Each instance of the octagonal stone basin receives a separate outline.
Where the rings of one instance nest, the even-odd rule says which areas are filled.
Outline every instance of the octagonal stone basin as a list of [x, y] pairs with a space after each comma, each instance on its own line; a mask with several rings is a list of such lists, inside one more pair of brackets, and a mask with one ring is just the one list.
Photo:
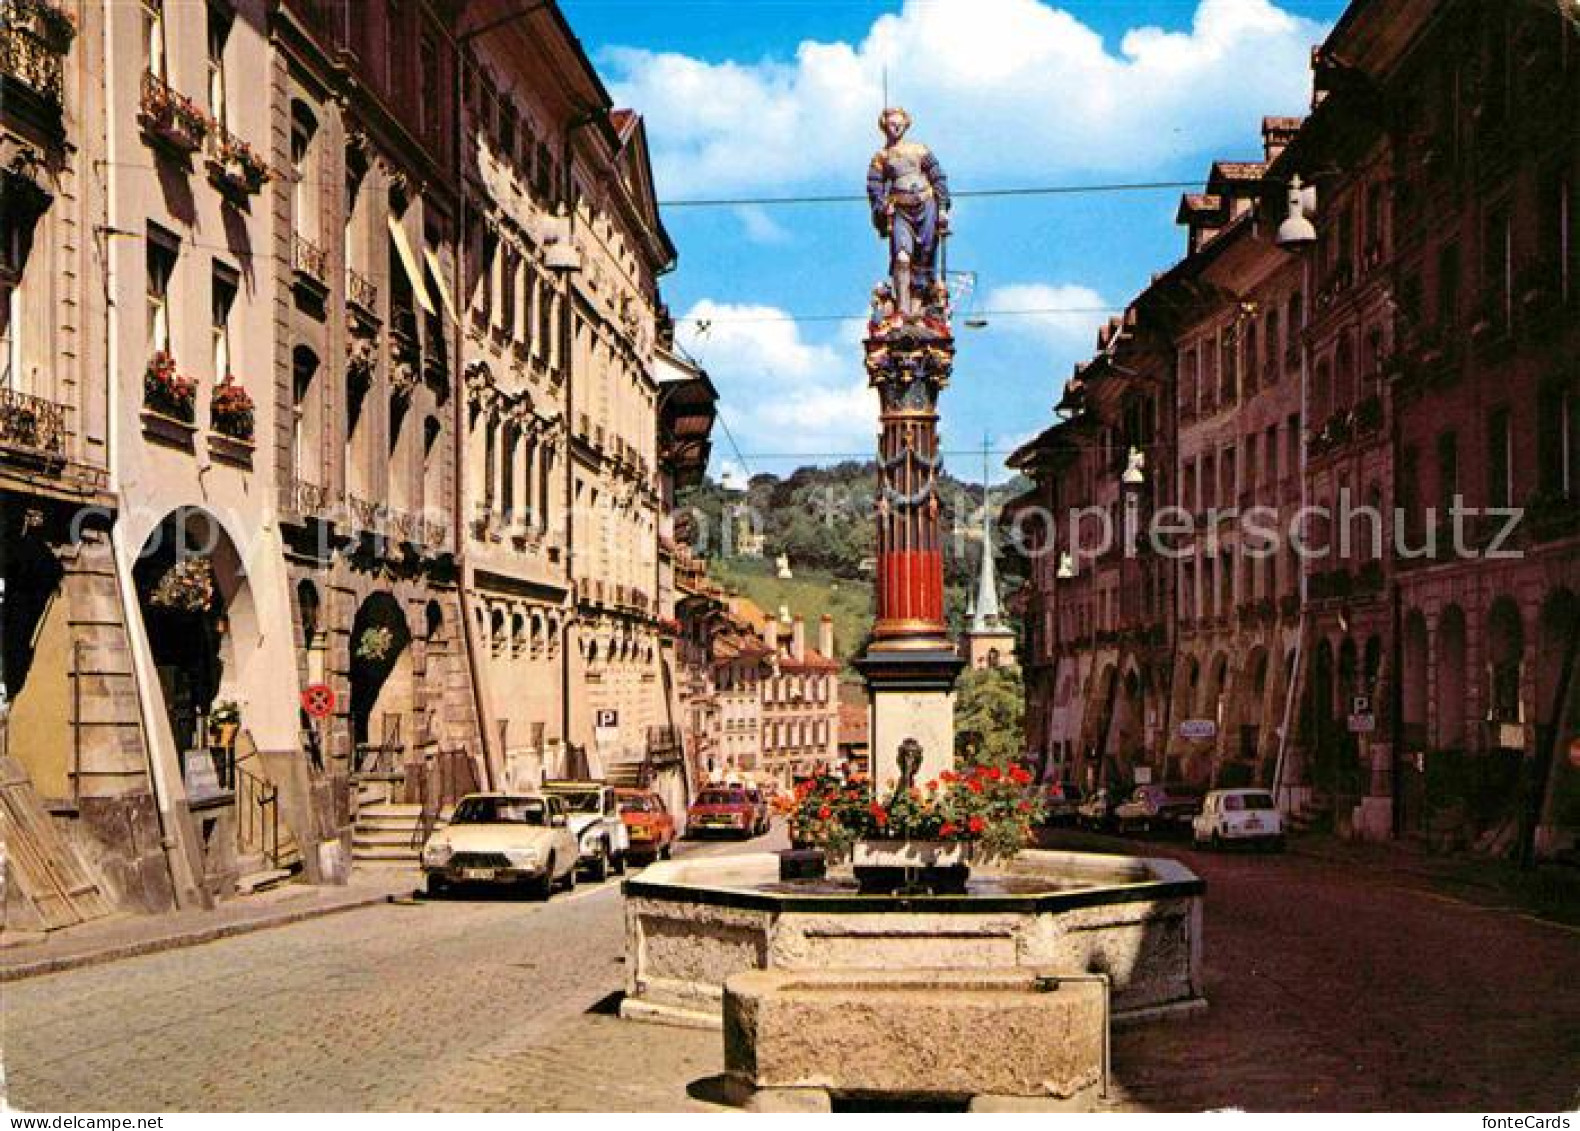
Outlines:
[[1182, 864], [1168, 859], [1036, 850], [1023, 852], [1005, 867], [975, 868], [964, 896], [859, 895], [848, 870], [833, 869], [827, 879], [780, 882], [776, 853], [722, 856], [655, 864], [625, 882], [627, 987], [620, 1011], [625, 1017], [720, 1028], [724, 981], [735, 973], [755, 969], [996, 970], [1031, 967], [1043, 973], [1108, 973], [1115, 1021], [1134, 1021], [1203, 1007], [1200, 940], [1205, 883]]

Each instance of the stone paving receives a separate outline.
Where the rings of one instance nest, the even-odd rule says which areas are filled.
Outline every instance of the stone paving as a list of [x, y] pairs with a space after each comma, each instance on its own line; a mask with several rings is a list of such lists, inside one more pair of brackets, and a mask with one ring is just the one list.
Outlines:
[[[623, 1022], [603, 1012], [622, 983], [623, 909], [615, 882], [537, 904], [503, 900], [457, 900], [380, 906], [190, 948], [25, 980], [2, 987], [5, 1072], [13, 1106], [36, 1110], [698, 1110], [716, 1107], [721, 1054], [719, 1034]], [[1201, 1018], [1117, 1032], [1114, 1108], [1192, 1110], [1207, 1108], [1548, 1110], [1574, 1106], [1580, 1075], [1580, 998], [1571, 985], [1580, 967], [1580, 936], [1576, 930], [1442, 897], [1409, 878], [1294, 852], [1282, 857], [1196, 854], [1173, 845], [1149, 849], [1183, 857], [1208, 879], [1206, 962], [1210, 1010]], [[739, 851], [731, 845], [705, 845], [686, 851]]]

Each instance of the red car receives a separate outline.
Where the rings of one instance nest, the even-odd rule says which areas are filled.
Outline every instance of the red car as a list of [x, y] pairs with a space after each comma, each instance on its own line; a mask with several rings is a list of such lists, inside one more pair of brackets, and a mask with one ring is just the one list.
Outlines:
[[647, 861], [669, 858], [677, 833], [676, 825], [673, 817], [658, 794], [649, 790], [637, 789], [617, 789], [616, 793], [621, 819], [627, 828], [630, 842], [629, 856]]
[[704, 788], [698, 795], [688, 810], [686, 836], [693, 837], [711, 833], [732, 834], [746, 840], [767, 831], [768, 819], [764, 806], [753, 795], [757, 791], [738, 786], [713, 786]]

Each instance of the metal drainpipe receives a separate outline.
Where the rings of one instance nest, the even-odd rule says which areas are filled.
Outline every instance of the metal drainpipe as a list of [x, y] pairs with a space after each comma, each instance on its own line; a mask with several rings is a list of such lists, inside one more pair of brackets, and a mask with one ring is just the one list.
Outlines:
[[[575, 376], [574, 299], [571, 271], [564, 273], [566, 282], [559, 322], [560, 355], [565, 387], [565, 417], [566, 439], [564, 493], [565, 517], [565, 563], [568, 588], [573, 603], [562, 623], [561, 658], [561, 758], [568, 761], [571, 742], [572, 694], [571, 690], [573, 626], [576, 618], [575, 532], [574, 505], [575, 460], [572, 451]], [[574, 203], [574, 162], [573, 139], [576, 132], [598, 120], [602, 110], [583, 112], [567, 127], [562, 145], [561, 191], [567, 218], [566, 239], [574, 247], [576, 211]]]
[[[483, 751], [483, 766], [488, 789], [503, 788], [504, 751], [500, 750], [488, 711], [480, 663], [480, 643], [476, 635], [475, 610], [472, 599], [474, 567], [466, 551], [468, 539], [465, 486], [466, 459], [465, 454], [466, 415], [463, 356], [465, 338], [464, 311], [456, 312], [453, 352], [457, 390], [453, 427], [455, 546], [458, 563], [458, 602], [462, 623], [462, 642]], [[452, 88], [453, 123], [452, 160], [457, 184], [459, 221], [456, 234], [456, 303], [464, 301], [466, 276], [467, 194], [465, 166], [465, 118], [462, 96], [463, 40], [455, 43]]]
[[[1284, 786], [1283, 782], [1289, 739], [1289, 731], [1300, 673], [1305, 663], [1305, 643], [1309, 626], [1307, 570], [1297, 558], [1298, 574], [1299, 614], [1294, 671], [1290, 674], [1284, 713], [1284, 724], [1275, 771], [1273, 786], [1276, 805]], [[1310, 348], [1302, 342], [1300, 375], [1301, 389], [1300, 430], [1297, 434], [1301, 513], [1305, 514], [1308, 503], [1307, 448], [1303, 434], [1308, 422], [1309, 396]], [[1314, 248], [1300, 251], [1303, 258], [1302, 297], [1302, 334], [1309, 321], [1309, 314], [1312, 303], [1313, 264]], [[1302, 523], [1301, 540], [1303, 546], [1305, 533]]]
[[[169, 784], [154, 745], [157, 727], [145, 689], [155, 680], [146, 651], [133, 636], [142, 626], [140, 615], [133, 625], [127, 602], [136, 599], [131, 565], [120, 521], [110, 523], [109, 534], [118, 597], [130, 648], [143, 748], [161, 844], [178, 910], [212, 905], [186, 854], [181, 823], [172, 819]], [[103, 234], [108, 433], [106, 457], [109, 495], [118, 502], [122, 497], [118, 458], [120, 448], [118, 308], [114, 301], [117, 274], [111, 244], [118, 233], [117, 198], [111, 184], [117, 164], [115, 117], [110, 111], [115, 71], [112, 8], [103, 9], [105, 149], [105, 222]]]

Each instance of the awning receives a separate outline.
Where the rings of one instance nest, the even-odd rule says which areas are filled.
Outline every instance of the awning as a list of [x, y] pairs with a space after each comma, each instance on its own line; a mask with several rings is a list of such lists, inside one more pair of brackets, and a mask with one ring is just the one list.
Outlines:
[[437, 309], [428, 293], [423, 278], [423, 274], [404, 230], [394, 215], [390, 214], [386, 218], [392, 240], [415, 297], [424, 310], [430, 314], [437, 314]]
[[424, 251], [424, 259], [439, 292], [440, 298], [445, 310], [453, 321], [459, 323], [460, 319], [457, 313], [456, 307], [448, 288], [442, 267], [433, 249], [425, 246]]

